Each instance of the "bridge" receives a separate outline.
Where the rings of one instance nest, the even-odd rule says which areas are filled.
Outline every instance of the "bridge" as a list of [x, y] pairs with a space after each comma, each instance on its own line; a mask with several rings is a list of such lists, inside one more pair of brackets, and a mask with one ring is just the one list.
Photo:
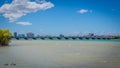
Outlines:
[[11, 38], [13, 39], [20, 40], [24, 39], [25, 40], [39, 40], [37, 39], [44, 40], [110, 40], [114, 38], [104, 37], [30, 37], [32, 38], [24, 37], [17, 37], [15, 38]]

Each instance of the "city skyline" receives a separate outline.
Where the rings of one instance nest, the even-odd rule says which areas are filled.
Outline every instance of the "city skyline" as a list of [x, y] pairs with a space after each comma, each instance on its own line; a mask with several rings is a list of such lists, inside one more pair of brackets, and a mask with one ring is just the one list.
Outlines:
[[41, 40], [39, 39], [44, 40], [106, 40], [117, 39], [115, 40], [120, 39], [120, 35], [114, 36], [116, 35], [96, 35], [93, 33], [89, 33], [85, 35], [65, 35], [61, 34], [57, 35], [41, 35], [39, 34], [35, 35], [35, 34], [31, 32], [24, 34], [19, 34], [16, 32], [14, 32], [12, 39], [16, 40], [14, 39], [19, 40], [24, 40], [22, 39], [27, 40]]
[[85, 33], [106, 34], [120, 34], [120, 6], [120, 1], [116, 0], [94, 0], [54, 0], [14, 0], [0, 0], [0, 28], [3, 29], [10, 29], [10, 31], [14, 32], [23, 33], [32, 32], [36, 34], [38, 33], [43, 34], [48, 34], [52, 35], [57, 34], [72, 34]]

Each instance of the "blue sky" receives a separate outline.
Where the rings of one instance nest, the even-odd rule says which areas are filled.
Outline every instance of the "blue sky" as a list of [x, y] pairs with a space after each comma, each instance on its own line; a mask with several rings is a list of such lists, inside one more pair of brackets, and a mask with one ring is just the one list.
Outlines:
[[[98, 34], [102, 33], [106, 34], [110, 33], [115, 34], [120, 34], [120, 0], [45, 0], [23, 0], [24, 1], [16, 0], [0, 0], [0, 28], [7, 28], [11, 30], [12, 32], [25, 33], [30, 32], [42, 34], [69, 34], [88, 33], [94, 33]], [[18, 4], [18, 6], [15, 5]], [[7, 3], [7, 7], [6, 5]], [[12, 4], [12, 8], [11, 6]], [[24, 6], [21, 6], [22, 5]]]

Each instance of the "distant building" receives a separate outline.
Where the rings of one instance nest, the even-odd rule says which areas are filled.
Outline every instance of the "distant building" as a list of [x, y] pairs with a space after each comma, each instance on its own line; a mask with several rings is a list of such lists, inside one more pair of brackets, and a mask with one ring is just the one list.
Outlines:
[[62, 34], [60, 34], [59, 37], [64, 37], [64, 35]]
[[28, 38], [33, 38], [34, 37], [34, 33], [32, 33], [30, 32], [26, 34]]
[[86, 36], [91, 37], [95, 36], [94, 35], [94, 33], [90, 33]]
[[40, 38], [40, 35], [39, 34], [35, 37]]
[[17, 32], [14, 32], [14, 37], [17, 38], [18, 36], [17, 37]]
[[24, 38], [25, 36], [25, 34], [18, 34], [19, 39], [20, 38]]

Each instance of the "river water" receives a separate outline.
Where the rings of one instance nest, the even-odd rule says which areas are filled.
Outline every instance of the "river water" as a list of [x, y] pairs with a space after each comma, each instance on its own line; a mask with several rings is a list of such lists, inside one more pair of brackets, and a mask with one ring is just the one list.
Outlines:
[[2, 47], [0, 47], [0, 68], [120, 68], [120, 42], [111, 42], [95, 41], [97, 42], [89, 41], [53, 41], [31, 40], [26, 40], [28, 41], [22, 40], [13, 40], [10, 44], [10, 46]]

